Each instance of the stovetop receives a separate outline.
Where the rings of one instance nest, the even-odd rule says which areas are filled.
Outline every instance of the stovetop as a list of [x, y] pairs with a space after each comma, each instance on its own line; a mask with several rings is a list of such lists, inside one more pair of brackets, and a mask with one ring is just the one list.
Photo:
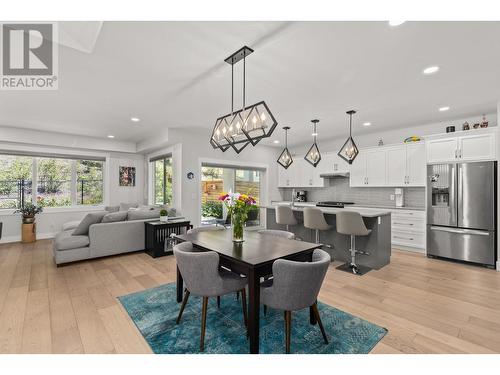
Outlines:
[[323, 202], [319, 202], [315, 205], [318, 207], [325, 207], [344, 208], [345, 206], [346, 205], [350, 205], [354, 204], [354, 202], [350, 202], [332, 201], [325, 201]]

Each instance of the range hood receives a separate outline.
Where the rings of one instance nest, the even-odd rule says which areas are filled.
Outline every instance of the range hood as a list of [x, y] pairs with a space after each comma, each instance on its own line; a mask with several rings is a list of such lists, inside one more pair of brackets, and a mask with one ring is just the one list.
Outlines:
[[343, 171], [345, 172], [338, 171], [340, 172], [333, 172], [323, 173], [319, 175], [321, 176], [319, 177], [328, 179], [339, 178], [349, 178], [349, 172]]

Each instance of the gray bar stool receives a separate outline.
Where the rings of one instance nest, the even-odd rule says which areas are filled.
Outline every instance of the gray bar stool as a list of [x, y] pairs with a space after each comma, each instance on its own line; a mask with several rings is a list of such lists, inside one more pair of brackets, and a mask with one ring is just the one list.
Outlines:
[[359, 253], [369, 255], [369, 252], [356, 250], [355, 245], [355, 240], [356, 236], [366, 236], [370, 234], [372, 230], [367, 229], [361, 216], [358, 212], [350, 211], [344, 211], [336, 213], [336, 224], [337, 232], [341, 234], [350, 235], [350, 248], [351, 262], [338, 266], [337, 269], [349, 272], [358, 275], [362, 275], [370, 271], [371, 268], [364, 266], [356, 265], [356, 254]]
[[315, 243], [320, 243], [320, 235], [319, 231], [323, 231], [332, 229], [332, 226], [327, 223], [321, 210], [315, 207], [306, 207], [303, 209], [304, 221], [304, 227], [315, 230]]
[[284, 205], [278, 205], [275, 210], [276, 216], [276, 223], [281, 225], [285, 225], [286, 227], [286, 231], [289, 231], [289, 226], [291, 225], [293, 226], [298, 224], [297, 220], [296, 220], [292, 210], [291, 207]]

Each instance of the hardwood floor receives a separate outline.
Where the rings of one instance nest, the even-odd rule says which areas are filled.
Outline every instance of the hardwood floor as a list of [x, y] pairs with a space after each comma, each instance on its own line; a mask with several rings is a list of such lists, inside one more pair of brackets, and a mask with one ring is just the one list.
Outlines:
[[[137, 253], [81, 262], [58, 268], [53, 264], [51, 240], [43, 240], [29, 246], [18, 243], [0, 245], [0, 353], [151, 353], [150, 348], [115, 297], [175, 281], [175, 261], [173, 257], [153, 259], [143, 253]], [[320, 294], [321, 301], [385, 327], [390, 331], [371, 353], [500, 353], [500, 273], [493, 270], [430, 259], [421, 255], [394, 250], [389, 267], [358, 277], [335, 270], [336, 262], [331, 266]]]

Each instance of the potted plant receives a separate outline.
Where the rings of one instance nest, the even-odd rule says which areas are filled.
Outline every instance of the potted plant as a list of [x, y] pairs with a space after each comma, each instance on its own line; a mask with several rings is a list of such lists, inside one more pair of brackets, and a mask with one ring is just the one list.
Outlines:
[[35, 215], [39, 213], [43, 212], [43, 207], [40, 205], [35, 205], [30, 202], [26, 203], [25, 203], [23, 207], [13, 212], [16, 213], [21, 213], [22, 215], [23, 224], [31, 224], [35, 222]]
[[249, 213], [256, 205], [256, 200], [251, 196], [245, 194], [233, 193], [229, 192], [218, 197], [219, 201], [223, 201], [231, 218], [231, 223], [233, 239], [233, 242], [243, 242], [243, 229]]
[[161, 209], [160, 212], [160, 221], [165, 222], [169, 221], [168, 220], [168, 214], [167, 210], [163, 209]]

